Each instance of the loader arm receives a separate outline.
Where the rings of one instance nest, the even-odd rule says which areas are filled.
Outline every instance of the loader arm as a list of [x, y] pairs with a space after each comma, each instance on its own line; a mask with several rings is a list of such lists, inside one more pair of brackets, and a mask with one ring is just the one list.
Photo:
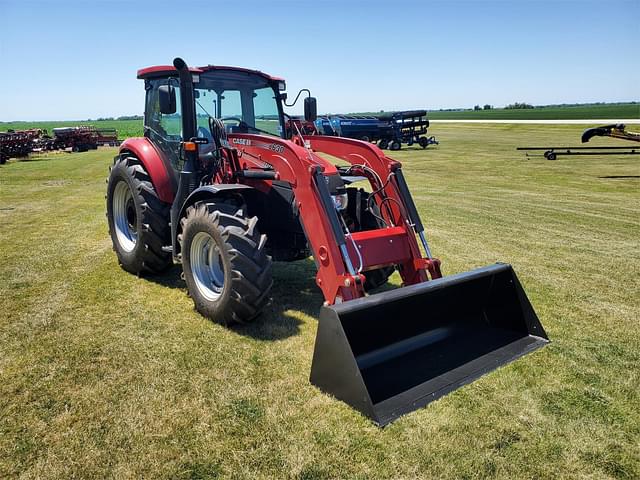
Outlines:
[[[364, 280], [361, 275], [349, 272], [339, 245], [345, 243], [344, 237], [338, 239], [330, 215], [335, 212], [328, 211], [315, 182], [317, 172], [324, 176], [339, 174], [335, 166], [318, 158], [304, 148], [282, 139], [249, 134], [229, 134], [229, 142], [239, 151], [239, 160], [245, 169], [260, 168], [266, 163], [272, 166], [276, 173], [277, 179], [289, 183], [293, 189], [302, 224], [318, 268], [316, 283], [322, 291], [327, 305], [364, 296], [363, 284]], [[247, 178], [244, 182], [259, 189], [265, 188], [264, 181]]]
[[[425, 238], [422, 223], [403, 176], [400, 163], [388, 157], [377, 147], [367, 142], [344, 138], [324, 136], [308, 136], [304, 138], [314, 151], [321, 152], [349, 162], [356, 173], [366, 176], [369, 180], [373, 189], [382, 189], [388, 199], [383, 205], [379, 205], [381, 212], [387, 211], [395, 227], [402, 229], [401, 242], [392, 243], [393, 249], [408, 248], [408, 252], [401, 261], [397, 262], [405, 285], [411, 285], [428, 280], [427, 271], [432, 278], [441, 278], [439, 259], [431, 258], [430, 250]], [[418, 233], [428, 258], [423, 258], [415, 236]], [[364, 241], [373, 235], [367, 232], [361, 232], [353, 236]], [[378, 181], [382, 180], [382, 186], [376, 184], [376, 179], [371, 176], [368, 169], [375, 171]], [[378, 252], [378, 248], [372, 247], [373, 252]]]
[[[301, 222], [314, 255], [318, 269], [316, 281], [329, 305], [364, 296], [362, 271], [390, 265], [398, 265], [405, 285], [409, 285], [428, 281], [427, 270], [433, 278], [441, 277], [438, 259], [422, 258], [413, 228], [418, 220], [412, 200], [406, 198], [398, 186], [396, 176], [401, 174], [399, 163], [384, 156], [380, 150], [361, 141], [338, 138], [315, 136], [306, 137], [304, 141], [311, 142], [311, 150], [292, 142], [275, 138], [246, 134], [229, 135], [230, 143], [240, 151], [240, 163], [249, 169], [262, 167], [266, 163], [273, 166], [279, 180], [288, 182], [294, 191]], [[345, 234], [335, 209], [324, 187], [326, 177], [340, 174], [335, 166], [316, 154], [313, 150], [331, 155], [349, 162], [356, 170], [369, 178], [373, 190], [382, 190], [385, 195], [384, 205], [379, 205], [381, 211], [386, 211], [387, 228]], [[253, 182], [249, 179], [244, 179], [248, 184]], [[260, 188], [256, 181], [253, 186]]]

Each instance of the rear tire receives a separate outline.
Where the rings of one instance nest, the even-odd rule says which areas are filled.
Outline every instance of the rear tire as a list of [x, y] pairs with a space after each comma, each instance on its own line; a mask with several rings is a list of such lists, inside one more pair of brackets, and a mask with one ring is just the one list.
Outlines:
[[182, 232], [179, 236], [181, 247], [184, 278], [197, 311], [207, 318], [224, 325], [249, 322], [259, 315], [269, 300], [268, 295], [272, 285], [272, 261], [265, 251], [266, 236], [259, 233], [256, 227], [258, 217], [246, 218], [242, 209], [227, 203], [212, 203], [198, 202], [187, 209], [186, 215], [181, 221]]
[[171, 254], [162, 250], [163, 246], [170, 244], [169, 210], [170, 206], [160, 201], [144, 167], [138, 159], [132, 156], [125, 156], [116, 161], [110, 172], [107, 190], [107, 217], [114, 250], [123, 269], [135, 274], [150, 273], [158, 273], [166, 269], [171, 263]]

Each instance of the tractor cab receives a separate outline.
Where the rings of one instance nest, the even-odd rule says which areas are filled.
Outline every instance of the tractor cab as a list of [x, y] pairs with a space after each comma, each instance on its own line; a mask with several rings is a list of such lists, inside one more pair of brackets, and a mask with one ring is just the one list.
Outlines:
[[[201, 141], [201, 154], [214, 149], [211, 119], [221, 119], [227, 134], [254, 134], [272, 136], [285, 139], [292, 135], [285, 127], [285, 115], [283, 108], [287, 98], [285, 80], [258, 71], [232, 67], [210, 66], [190, 69], [193, 83], [193, 105], [183, 105], [178, 74], [174, 67], [149, 67], [138, 72], [138, 78], [145, 79], [146, 98], [145, 121], [145, 135], [158, 145], [169, 159], [175, 171], [179, 171], [180, 147], [184, 137], [182, 130], [182, 117], [186, 115], [195, 116], [196, 135]], [[305, 101], [305, 116], [315, 121], [315, 99], [308, 97]]]

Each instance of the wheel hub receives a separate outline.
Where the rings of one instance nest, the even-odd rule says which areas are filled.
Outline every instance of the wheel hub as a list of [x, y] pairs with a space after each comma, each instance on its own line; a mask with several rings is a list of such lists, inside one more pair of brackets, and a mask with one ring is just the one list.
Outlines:
[[222, 256], [218, 246], [210, 234], [203, 232], [197, 232], [191, 243], [190, 254], [190, 265], [195, 285], [203, 296], [208, 300], [213, 301], [217, 300], [222, 293], [224, 287], [225, 279], [224, 268]]
[[114, 189], [112, 205], [114, 226], [117, 240], [121, 248], [127, 252], [131, 252], [135, 248], [137, 241], [137, 215], [133, 195], [129, 186], [126, 181], [119, 181]]

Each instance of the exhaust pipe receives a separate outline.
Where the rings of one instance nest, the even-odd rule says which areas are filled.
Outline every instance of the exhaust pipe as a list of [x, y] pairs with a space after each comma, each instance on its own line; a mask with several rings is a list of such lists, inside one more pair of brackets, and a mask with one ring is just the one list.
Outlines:
[[[198, 155], [198, 151], [183, 151], [184, 161], [183, 167], [179, 175], [178, 184], [173, 203], [170, 210], [170, 220], [173, 258], [176, 260], [178, 251], [177, 238], [177, 228], [179, 221], [179, 215], [185, 200], [189, 195], [198, 185], [197, 163]], [[193, 81], [191, 73], [185, 61], [179, 57], [174, 59], [173, 64], [179, 75], [183, 141], [188, 141], [196, 136], [196, 123], [195, 114]]]

